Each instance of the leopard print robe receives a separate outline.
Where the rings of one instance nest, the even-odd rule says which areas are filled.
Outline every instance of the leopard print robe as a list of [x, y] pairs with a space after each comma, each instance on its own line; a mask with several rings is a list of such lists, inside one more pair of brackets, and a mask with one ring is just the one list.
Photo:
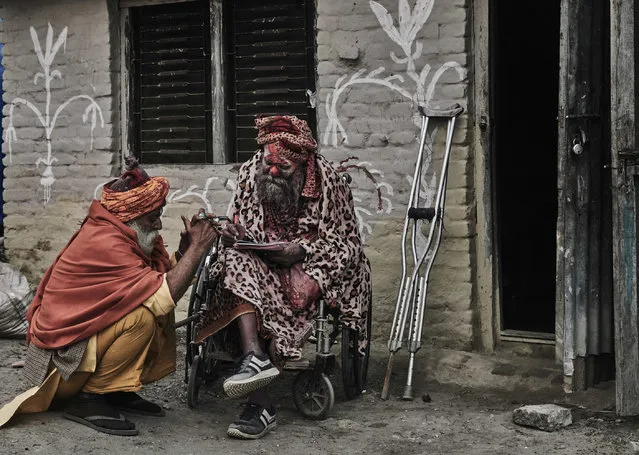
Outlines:
[[[351, 328], [359, 330], [360, 352], [366, 347], [368, 310], [371, 297], [371, 275], [369, 262], [365, 255], [354, 211], [352, 193], [344, 180], [323, 156], [316, 155], [318, 184], [321, 190], [317, 198], [302, 198], [294, 231], [285, 233], [286, 240], [297, 243], [306, 251], [303, 270], [318, 283], [322, 297], [330, 307], [338, 308], [341, 321]], [[209, 314], [210, 327], [214, 327], [213, 333], [231, 322], [234, 318], [248, 311], [240, 309], [250, 304], [257, 313], [260, 337], [273, 342], [278, 360], [300, 359], [302, 345], [312, 329], [312, 319], [317, 310], [315, 302], [302, 311], [292, 307], [281, 285], [279, 275], [266, 267], [254, 252], [222, 248], [217, 262], [211, 269], [211, 278], [217, 282], [216, 295]], [[241, 167], [230, 215], [231, 219], [245, 227], [249, 238], [258, 242], [269, 242], [266, 230], [277, 226], [267, 226], [264, 209], [256, 194], [256, 174], [261, 171], [262, 151], [258, 151], [255, 156]]]

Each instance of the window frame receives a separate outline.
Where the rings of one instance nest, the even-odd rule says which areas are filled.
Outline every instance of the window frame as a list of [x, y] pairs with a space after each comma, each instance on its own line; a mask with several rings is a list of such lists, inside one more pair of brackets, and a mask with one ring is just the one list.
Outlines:
[[[210, 20], [209, 29], [211, 59], [209, 72], [211, 120], [210, 132], [211, 153], [206, 162], [185, 164], [185, 165], [229, 164], [224, 153], [227, 147], [225, 130], [227, 121], [226, 106], [226, 94], [224, 76], [225, 63], [222, 0], [209, 0], [209, 16]], [[121, 75], [120, 79], [121, 137], [122, 163], [124, 162], [124, 155], [136, 153], [136, 135], [140, 133], [136, 130], [132, 115], [135, 111], [136, 91], [134, 84], [135, 70], [133, 66], [134, 37], [135, 31], [132, 26], [132, 8], [175, 3], [189, 2], [198, 0], [120, 0], [120, 37]], [[160, 165], [169, 163], [157, 163]]]
[[[211, 122], [210, 131], [211, 151], [210, 157], [205, 163], [179, 164], [183, 166], [190, 166], [228, 164], [238, 163], [237, 159], [238, 153], [233, 143], [233, 150], [229, 150], [231, 139], [235, 137], [235, 131], [231, 131], [229, 107], [231, 98], [235, 94], [228, 92], [234, 85], [235, 73], [227, 77], [227, 72], [231, 69], [227, 60], [227, 28], [224, 24], [225, 0], [208, 0], [210, 23], [209, 33], [210, 39], [210, 94]], [[145, 6], [196, 1], [198, 0], [120, 0], [120, 130], [121, 164], [124, 165], [124, 155], [136, 153], [136, 132], [132, 116], [135, 101], [134, 72], [132, 56], [133, 50], [133, 34], [130, 9]], [[312, 91], [314, 96], [317, 89], [317, 64], [316, 29], [317, 7], [315, 0], [307, 0], [307, 36], [307, 73], [308, 89]], [[316, 136], [318, 127], [318, 109], [307, 99], [309, 111], [309, 123]], [[170, 165], [173, 163], [157, 163], [157, 165]]]

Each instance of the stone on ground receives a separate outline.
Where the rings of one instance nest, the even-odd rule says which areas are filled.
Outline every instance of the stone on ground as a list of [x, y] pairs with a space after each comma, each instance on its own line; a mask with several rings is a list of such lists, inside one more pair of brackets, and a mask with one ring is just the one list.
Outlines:
[[515, 424], [536, 428], [545, 431], [552, 432], [572, 424], [572, 416], [569, 409], [553, 404], [545, 404], [543, 405], [530, 405], [521, 407], [513, 411], [513, 420]]

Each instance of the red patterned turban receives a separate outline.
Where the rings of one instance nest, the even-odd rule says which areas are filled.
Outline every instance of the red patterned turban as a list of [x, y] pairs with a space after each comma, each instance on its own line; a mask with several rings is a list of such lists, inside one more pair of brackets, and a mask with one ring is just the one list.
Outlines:
[[258, 130], [257, 142], [260, 146], [268, 144], [268, 151], [277, 157], [282, 157], [297, 163], [304, 163], [306, 167], [306, 178], [302, 196], [314, 198], [319, 197], [319, 191], [315, 160], [315, 152], [317, 148], [317, 144], [306, 121], [293, 116], [281, 116], [259, 117], [255, 119], [255, 124]]
[[167, 179], [163, 177], [150, 177], [139, 165], [138, 161], [133, 157], [125, 158], [126, 170], [119, 179], [111, 181], [104, 186], [100, 203], [121, 221], [125, 223], [146, 214], [163, 206], [169, 190], [169, 184]]

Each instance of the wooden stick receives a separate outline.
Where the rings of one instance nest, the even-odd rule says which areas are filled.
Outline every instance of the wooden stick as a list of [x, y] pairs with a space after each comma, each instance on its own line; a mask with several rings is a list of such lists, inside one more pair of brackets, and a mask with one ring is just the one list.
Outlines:
[[391, 376], [394, 353], [392, 351], [389, 355], [389, 358], [386, 373], [384, 380], [383, 388], [381, 394], [381, 399], [384, 400], [388, 399], [389, 393]]

